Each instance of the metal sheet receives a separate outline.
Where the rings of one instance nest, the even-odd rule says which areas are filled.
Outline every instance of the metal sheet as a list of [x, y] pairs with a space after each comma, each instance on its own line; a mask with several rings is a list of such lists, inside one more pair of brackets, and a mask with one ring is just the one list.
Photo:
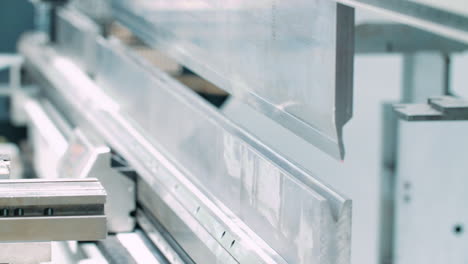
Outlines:
[[[116, 44], [101, 43], [103, 49], [98, 61], [102, 63], [97, 74], [100, 86], [96, 86], [76, 66], [57, 56], [50, 50], [34, 42], [34, 38], [25, 38], [20, 45], [21, 52], [28, 57], [27, 68], [49, 81], [71, 111], [78, 113], [99, 131], [109, 144], [119, 152], [153, 188], [164, 188], [176, 198], [192, 216], [202, 212], [197, 219], [211, 235], [219, 239], [218, 225], [241, 239], [232, 254], [243, 254], [236, 249], [248, 247], [247, 254], [258, 252], [258, 245], [270, 255], [256, 255], [266, 257], [277, 252], [289, 263], [349, 263], [350, 252], [351, 202], [325, 185], [317, 178], [293, 164], [226, 119], [196, 95], [163, 73], [127, 54], [126, 50]], [[112, 95], [112, 99], [102, 95], [101, 86]], [[114, 107], [113, 102], [119, 102], [119, 107]]]
[[[348, 260], [346, 242], [349, 204], [343, 198], [314, 178], [310, 173], [304, 172], [275, 153], [268, 150], [262, 143], [231, 124], [205, 104], [194, 94], [172, 81], [169, 77], [155, 69], [149, 73], [150, 65], [139, 65], [136, 58], [127, 57], [122, 47], [101, 42], [100, 64], [97, 76], [98, 83], [120, 103], [123, 111], [129, 114], [154, 144], [162, 147], [181, 166], [190, 172], [190, 180], [208, 191], [227, 207], [288, 261], [296, 263], [308, 263], [319, 260], [337, 263]], [[125, 67], [112, 67], [112, 65], [125, 65]]]
[[0, 218], [0, 239], [3, 241], [62, 241], [67, 240], [92, 241], [105, 238], [107, 234], [106, 223], [106, 218], [103, 214], [96, 216], [84, 216], [78, 217], [74, 216], [54, 217], [24, 217]]
[[95, 179], [68, 179], [54, 180], [32, 179], [30, 180], [16, 180], [0, 181], [0, 206], [17, 206], [40, 205], [91, 205], [104, 204], [106, 200], [106, 194], [104, 189], [100, 183]]
[[6, 180], [0, 181], [0, 240], [5, 242], [18, 241], [47, 241], [70, 240], [96, 240], [104, 238], [107, 234], [106, 223], [106, 217], [104, 213], [104, 205], [106, 198], [106, 194], [102, 186], [96, 179], [76, 180], [49, 180], [35, 179], [33, 180]]
[[110, 9], [110, 5], [109, 1], [105, 0], [72, 0], [69, 5], [77, 9], [90, 17], [97, 22], [102, 25], [112, 22], [112, 19]]
[[[234, 257], [229, 254], [229, 251], [217, 242], [217, 237], [213, 237], [180, 203], [174, 196], [167, 192], [162, 187], [153, 191], [154, 187], [153, 188], [143, 181], [139, 181], [138, 186], [139, 190], [138, 197], [139, 201], [146, 210], [150, 213], [153, 218], [156, 217], [163, 227], [169, 232], [171, 236], [181, 248], [184, 251], [188, 253], [193, 263], [204, 263], [208, 264], [223, 263], [227, 263], [232, 264], [239, 263]], [[192, 230], [199, 230], [197, 233]], [[142, 221], [139, 218], [139, 223]], [[139, 213], [141, 218], [141, 211]]]
[[329, 0], [270, 0], [260, 1], [238, 0], [225, 1], [203, 0], [190, 1], [184, 0], [131, 1], [125, 0], [112, 1], [116, 18], [127, 26], [137, 35], [148, 43], [172, 56], [179, 62], [226, 91], [248, 103], [259, 111], [306, 140], [336, 158], [343, 158], [342, 126], [350, 119], [352, 112], [352, 91], [354, 10]]
[[58, 13], [58, 20], [56, 24], [57, 30], [57, 42], [62, 52], [74, 58], [75, 63], [79, 64], [85, 71], [92, 73], [96, 64], [96, 56], [95, 39], [100, 33], [100, 29], [98, 25], [82, 14], [72, 9], [61, 9]]

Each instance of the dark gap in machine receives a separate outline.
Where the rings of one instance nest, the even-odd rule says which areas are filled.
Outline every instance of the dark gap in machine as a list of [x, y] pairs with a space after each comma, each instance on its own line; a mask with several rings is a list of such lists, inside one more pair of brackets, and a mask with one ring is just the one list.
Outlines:
[[109, 35], [118, 39], [123, 43], [134, 50], [138, 54], [156, 67], [164, 71], [193, 91], [206, 101], [217, 108], [221, 108], [230, 96], [228, 93], [184, 66], [180, 64], [162, 52], [147, 45], [130, 32], [129, 30], [117, 23], [112, 23], [108, 29]]

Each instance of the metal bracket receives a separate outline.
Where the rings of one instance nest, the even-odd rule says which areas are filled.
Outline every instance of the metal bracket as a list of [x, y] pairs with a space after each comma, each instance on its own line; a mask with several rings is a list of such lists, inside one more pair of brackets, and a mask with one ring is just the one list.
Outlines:
[[431, 97], [426, 104], [396, 104], [393, 106], [394, 110], [398, 116], [400, 118], [407, 121], [439, 121], [468, 120], [468, 101], [452, 96], [441, 96], [439, 97]]
[[93, 177], [99, 179], [106, 190], [108, 197], [108, 201], [106, 204], [106, 215], [108, 215], [108, 226], [109, 232], [115, 233], [120, 232], [128, 232], [133, 230], [135, 225], [135, 219], [133, 214], [136, 209], [136, 192], [135, 183], [133, 179], [122, 174], [117, 170], [112, 167], [113, 156], [109, 147], [103, 144], [88, 131], [85, 135], [83, 131], [76, 129], [67, 149], [59, 165], [59, 173], [60, 177], [71, 178], [82, 178]]

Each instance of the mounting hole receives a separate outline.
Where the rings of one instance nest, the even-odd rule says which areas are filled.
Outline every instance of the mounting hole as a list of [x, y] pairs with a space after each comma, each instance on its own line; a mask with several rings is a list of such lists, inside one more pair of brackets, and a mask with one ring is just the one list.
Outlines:
[[411, 196], [409, 195], [404, 195], [403, 199], [405, 203], [409, 203], [411, 200]]
[[18, 208], [14, 210], [14, 215], [17, 216], [23, 216], [24, 214], [24, 209], [20, 208]]
[[411, 188], [411, 183], [407, 181], [406, 181], [403, 186], [405, 190], [410, 190]]
[[196, 212], [194, 213], [198, 214], [200, 210], [200, 206], [199, 205], [196, 209]]
[[457, 224], [453, 227], [453, 231], [455, 235], [460, 235], [462, 234], [464, 230], [463, 225], [459, 224]]
[[5, 217], [7, 217], [9, 214], [9, 210], [6, 208], [4, 208], [0, 210], [0, 216]]
[[231, 243], [230, 247], [232, 248], [234, 246], [235, 242], [235, 241], [234, 239]]
[[226, 232], [225, 230], [221, 235], [221, 239], [222, 238], [225, 236]]
[[131, 217], [135, 217], [136, 215], [136, 210], [134, 210], [129, 213], [129, 214]]
[[44, 215], [47, 216], [51, 216], [55, 213], [54, 212], [52, 208], [45, 208], [44, 211]]

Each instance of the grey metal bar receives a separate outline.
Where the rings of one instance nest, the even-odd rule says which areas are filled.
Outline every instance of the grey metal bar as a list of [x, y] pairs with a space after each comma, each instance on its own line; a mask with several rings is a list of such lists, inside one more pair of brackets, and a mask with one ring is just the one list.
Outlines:
[[354, 9], [328, 0], [270, 1], [238, 1], [231, 4], [210, 0], [198, 1], [198, 8], [181, 1], [156, 0], [151, 2], [145, 1], [113, 1], [113, 13], [118, 21], [128, 27], [137, 36], [153, 47], [173, 57], [178, 62], [251, 106], [258, 111], [330, 155], [338, 159], [344, 159], [344, 147], [342, 139], [343, 127], [352, 115], [353, 64], [354, 44]]
[[102, 186], [96, 179], [78, 180], [4, 180], [0, 181], [0, 240], [9, 242], [16, 241], [48, 241], [71, 240], [81, 240], [85, 241], [105, 238], [107, 233], [106, 224], [106, 218], [104, 212], [104, 205], [106, 198], [106, 194]]

